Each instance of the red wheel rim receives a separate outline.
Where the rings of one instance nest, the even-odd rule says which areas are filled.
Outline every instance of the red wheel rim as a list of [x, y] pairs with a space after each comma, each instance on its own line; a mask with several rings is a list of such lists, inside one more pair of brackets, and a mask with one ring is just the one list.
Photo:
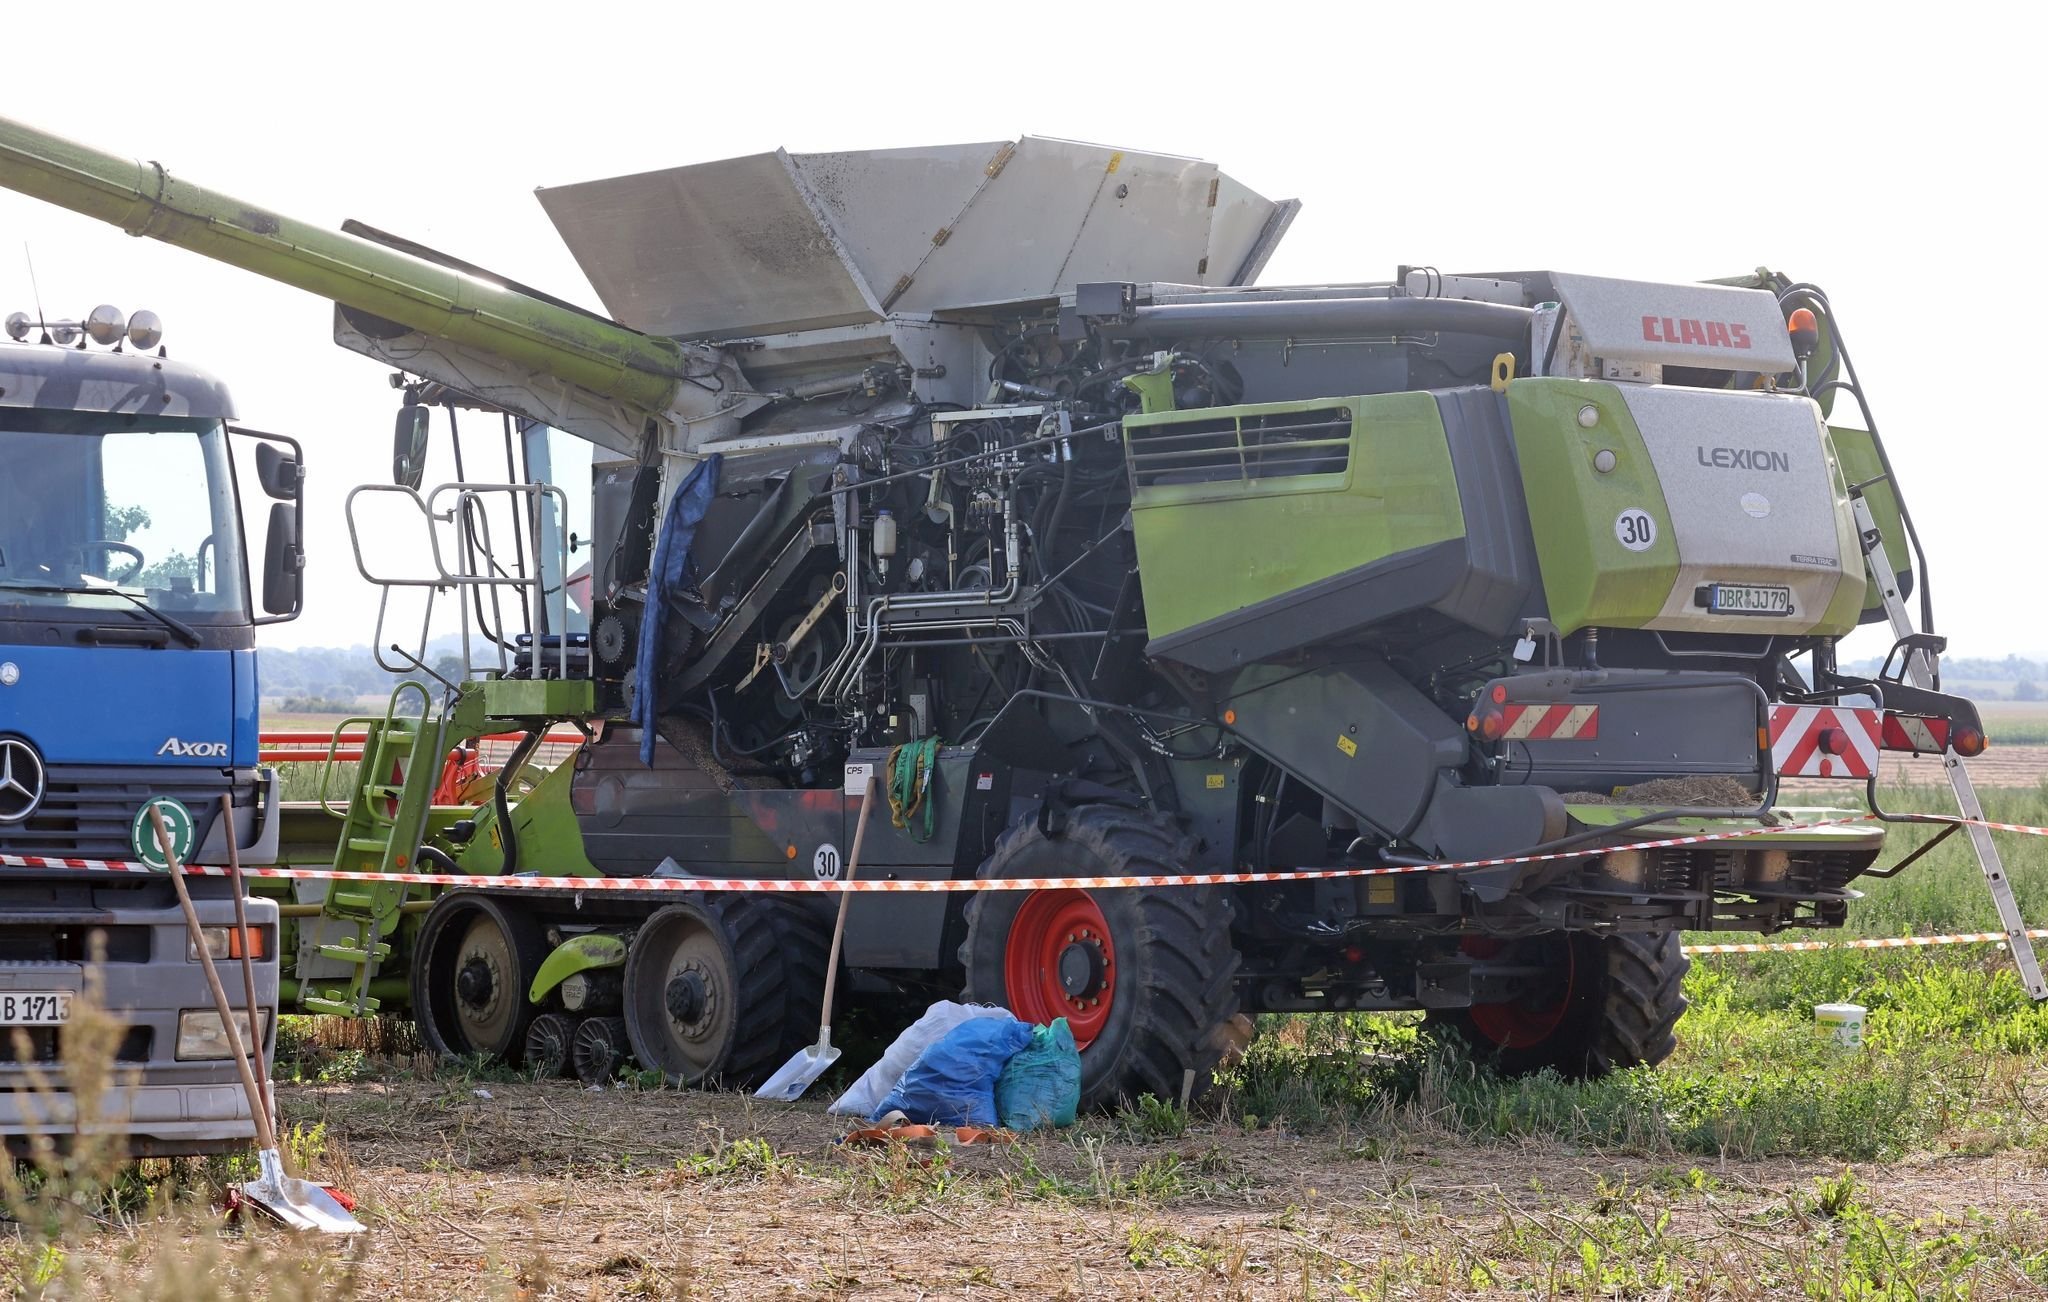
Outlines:
[[[1473, 1005], [1469, 1013], [1473, 1026], [1488, 1040], [1501, 1049], [1529, 1048], [1541, 1043], [1558, 1030], [1569, 1009], [1576, 984], [1576, 945], [1565, 944], [1564, 982], [1552, 998], [1540, 1001], [1525, 998], [1503, 1003]], [[1472, 942], [1489, 938], [1469, 938], [1462, 948], [1476, 957], [1489, 957], [1501, 947], [1496, 940], [1489, 949], [1476, 948]]]
[[1112, 1009], [1116, 976], [1115, 957], [1107, 920], [1088, 892], [1065, 889], [1028, 893], [1010, 929], [1004, 959], [1005, 986], [1011, 1011], [1024, 1021], [1045, 1024], [1058, 1017], [1066, 1017], [1078, 1047], [1086, 1048], [1104, 1026]]

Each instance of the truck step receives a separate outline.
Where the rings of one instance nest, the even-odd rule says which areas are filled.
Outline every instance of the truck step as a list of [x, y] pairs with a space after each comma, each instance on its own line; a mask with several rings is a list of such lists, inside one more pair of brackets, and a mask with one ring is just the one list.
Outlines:
[[[355, 1016], [357, 1012], [357, 1003], [342, 992], [336, 991], [320, 996], [303, 998], [300, 1006], [309, 1012], [343, 1016]], [[365, 999], [361, 1005], [364, 1013], [379, 1011], [382, 1002], [374, 997]]]
[[374, 895], [366, 892], [335, 890], [330, 894], [325, 911], [330, 916], [347, 917], [358, 915], [367, 918], [376, 912], [377, 901]]
[[347, 840], [346, 847], [351, 851], [381, 855], [390, 847], [390, 840], [386, 837], [352, 837]]
[[380, 963], [389, 956], [392, 948], [389, 944], [379, 943], [373, 952], [367, 952], [358, 946], [350, 944], [327, 944], [318, 946], [318, 953], [325, 958], [360, 966], [368, 962]]

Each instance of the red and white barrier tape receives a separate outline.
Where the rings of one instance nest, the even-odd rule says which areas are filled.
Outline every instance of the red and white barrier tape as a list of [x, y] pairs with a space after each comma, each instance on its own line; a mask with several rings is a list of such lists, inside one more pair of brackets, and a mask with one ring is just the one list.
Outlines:
[[[1771, 834], [1792, 834], [1870, 820], [1868, 814], [1801, 824], [1754, 827], [1638, 842], [1626, 845], [1464, 861], [1301, 870], [1063, 878], [948, 879], [787, 879], [773, 878], [502, 876], [405, 872], [381, 873], [298, 867], [244, 866], [244, 876], [296, 880], [334, 880], [491, 888], [596, 891], [690, 891], [840, 894], [845, 892], [912, 893], [1063, 889], [1092, 889], [1284, 882], [1455, 871], [1585, 857], [1622, 851], [1658, 849]], [[136, 861], [9, 855], [0, 852], [0, 866], [129, 873], [159, 873], [164, 871]], [[186, 865], [188, 874], [225, 876], [224, 866]]]
[[[334, 880], [501, 889], [646, 892], [871, 893], [937, 893], [1062, 889], [1097, 889], [1270, 883], [1460, 871], [1717, 842], [1762, 835], [1791, 834], [1871, 821], [1874, 815], [1860, 814], [1810, 823], [1752, 827], [1602, 847], [1473, 860], [1401, 865], [1357, 866], [1331, 869], [1055, 878], [954, 879], [793, 879], [777, 878], [501, 876], [413, 872], [375, 873], [304, 867], [247, 866], [244, 876], [296, 880]], [[0, 852], [0, 866], [146, 874], [164, 871], [133, 861], [12, 855]], [[2048, 828], [1938, 815], [1928, 821], [1974, 824], [1997, 830], [2048, 837]], [[228, 870], [222, 866], [186, 865], [187, 873], [224, 877]]]
[[[1866, 950], [1999, 943], [2005, 942], [2010, 938], [2005, 932], [1990, 932], [1923, 936], [1865, 938], [1846, 940], [1763, 943], [1732, 943], [1682, 946], [1684, 954], [1690, 956], [1819, 951], [1834, 949]], [[2048, 939], [2048, 929], [2029, 929], [2023, 934], [2032, 939]]]

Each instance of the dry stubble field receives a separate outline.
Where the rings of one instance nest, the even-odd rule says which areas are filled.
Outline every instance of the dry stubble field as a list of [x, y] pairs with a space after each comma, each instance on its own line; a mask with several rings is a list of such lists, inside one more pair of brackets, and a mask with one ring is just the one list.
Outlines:
[[[353, 1244], [293, 1242], [279, 1230], [222, 1231], [207, 1204], [229, 1174], [221, 1161], [127, 1174], [111, 1195], [58, 1177], [15, 1207], [15, 1236], [0, 1243], [0, 1273], [20, 1296], [682, 1298], [1269, 1297], [2048, 1298], [2048, 1010], [2029, 1005], [1995, 950], [1767, 956], [1696, 964], [1679, 1053], [1666, 1066], [1594, 1086], [1502, 1081], [1429, 1047], [1402, 1018], [1269, 1019], [1241, 1077], [1194, 1113], [1149, 1105], [1006, 1147], [849, 1150], [822, 1100], [781, 1108], [730, 1095], [616, 1088], [600, 1091], [358, 1049], [332, 1024], [303, 1026], [280, 1095], [297, 1151], [360, 1199], [371, 1232]], [[1975, 867], [1951, 844], [1856, 907], [1851, 926], [1868, 934], [1981, 927], [1985, 903]], [[1814, 1001], [1853, 997], [1872, 1006], [1869, 1048], [1847, 1056], [1814, 1039], [1807, 1020]], [[2048, 919], [2048, 842], [2004, 840], [2029, 916]], [[2048, 824], [2048, 786], [2017, 783], [1989, 791], [1990, 817]], [[1920, 789], [1888, 803], [1933, 808], [1941, 793]]]
[[[1076, 1133], [940, 1154], [843, 1149], [840, 1123], [816, 1107], [766, 1108], [730, 1095], [582, 1091], [576, 1085], [402, 1081], [291, 1089], [285, 1107], [300, 1123], [325, 1125], [325, 1168], [360, 1196], [373, 1232], [349, 1247], [284, 1244], [278, 1230], [217, 1244], [203, 1227], [172, 1235], [163, 1220], [105, 1227], [91, 1250], [107, 1284], [124, 1281], [151, 1296], [870, 1298], [1780, 1297], [1846, 1295], [1884, 1256], [1927, 1255], [1929, 1241], [1995, 1241], [2043, 1252], [2048, 1163], [2041, 1151], [1941, 1152], [1856, 1169], [1844, 1194], [1840, 1161], [1671, 1159], [1555, 1141], [1473, 1143], [1414, 1110], [1382, 1126], [1301, 1134], [1210, 1117], [1173, 1136], [1100, 1121]], [[2021, 1268], [1995, 1265], [1979, 1273], [1977, 1297], [2024, 1297], [2041, 1285]]]

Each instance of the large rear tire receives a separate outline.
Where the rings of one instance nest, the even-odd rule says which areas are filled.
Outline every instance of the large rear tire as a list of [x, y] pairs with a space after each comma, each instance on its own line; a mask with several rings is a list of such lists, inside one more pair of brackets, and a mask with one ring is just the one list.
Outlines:
[[[1236, 975], [1240, 960], [1230, 937], [1231, 897], [1218, 886], [980, 892], [968, 904], [966, 937], [959, 952], [966, 971], [965, 1000], [1006, 1005], [1023, 1020], [1042, 1023], [1065, 1015], [1082, 1051], [1082, 1107], [1099, 1110], [1146, 1094], [1177, 1101], [1192, 1071], [1192, 1096], [1205, 1093], [1230, 1042], [1227, 1026], [1238, 1010]], [[1058, 836], [1048, 836], [1033, 819], [1007, 830], [977, 874], [982, 878], [1156, 875], [1182, 871], [1193, 846], [1188, 838], [1156, 816], [1114, 805], [1074, 808]]]
[[786, 970], [771, 902], [740, 895], [696, 898], [666, 907], [649, 917], [634, 934], [624, 966], [623, 1010], [627, 1036], [640, 1066], [660, 1071], [670, 1085], [751, 1087], [779, 1065], [786, 1015]]
[[412, 998], [415, 1019], [425, 1048], [442, 1057], [477, 1057], [517, 1064], [523, 1055], [528, 1029], [537, 1011], [526, 996], [547, 950], [539, 924], [515, 903], [479, 894], [455, 893], [441, 897], [427, 914], [418, 933], [412, 970]]
[[1554, 969], [1558, 980], [1517, 1000], [1432, 1015], [1430, 1024], [1450, 1033], [1504, 1074], [1519, 1075], [1550, 1069], [1570, 1079], [1595, 1079], [1624, 1068], [1661, 1063], [1676, 1047], [1675, 1027], [1687, 1005], [1681, 984], [1689, 966], [1676, 932], [1604, 936], [1554, 933], [1517, 942], [1531, 957]]

